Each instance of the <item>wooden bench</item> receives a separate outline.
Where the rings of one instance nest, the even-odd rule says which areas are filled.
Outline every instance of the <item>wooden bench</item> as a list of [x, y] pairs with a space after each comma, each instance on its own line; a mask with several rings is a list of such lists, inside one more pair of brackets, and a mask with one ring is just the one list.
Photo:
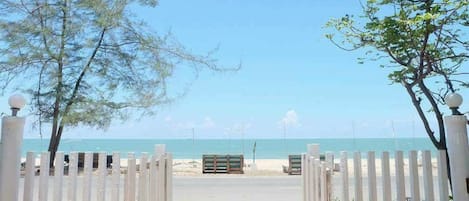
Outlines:
[[217, 174], [215, 173], [237, 174], [242, 174], [244, 173], [243, 169], [244, 165], [244, 159], [243, 155], [227, 155], [209, 154], [205, 154], [207, 155], [203, 155], [203, 173], [210, 173]]
[[[289, 174], [290, 175], [301, 175], [301, 155], [289, 155], [288, 158], [289, 163], [287, 168], [284, 168], [284, 172]], [[325, 155], [321, 154], [320, 156], [320, 160], [323, 161], [325, 160]]]
[[288, 174], [291, 175], [297, 174], [300, 175], [301, 173], [301, 155], [289, 155], [288, 157], [289, 163], [287, 171]]

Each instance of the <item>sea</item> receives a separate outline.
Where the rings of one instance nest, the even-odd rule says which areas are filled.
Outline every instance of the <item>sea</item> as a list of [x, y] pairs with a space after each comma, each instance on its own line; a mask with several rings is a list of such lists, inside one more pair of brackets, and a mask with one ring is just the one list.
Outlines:
[[[319, 144], [321, 153], [332, 152], [337, 158], [341, 151], [348, 151], [352, 155], [351, 153], [358, 151], [364, 155], [369, 151], [375, 151], [378, 159], [381, 151], [389, 151], [391, 156], [397, 150], [403, 151], [405, 156], [411, 150], [430, 150], [435, 157], [436, 150], [429, 138], [364, 138], [348, 139], [344, 138], [334, 139], [329, 139], [321, 138], [319, 139], [62, 139], [59, 147], [59, 151], [67, 152], [105, 152], [109, 154], [116, 152], [120, 152], [122, 158], [126, 158], [127, 153], [131, 152], [138, 156], [142, 152], [153, 153], [156, 144], [165, 144], [167, 151], [172, 153], [175, 159], [201, 159], [203, 154], [243, 154], [246, 159], [287, 159], [288, 155], [305, 153], [307, 149], [307, 144]], [[49, 139], [24, 139], [22, 147], [22, 157], [24, 157], [28, 151], [38, 152], [42, 152], [47, 150]]]

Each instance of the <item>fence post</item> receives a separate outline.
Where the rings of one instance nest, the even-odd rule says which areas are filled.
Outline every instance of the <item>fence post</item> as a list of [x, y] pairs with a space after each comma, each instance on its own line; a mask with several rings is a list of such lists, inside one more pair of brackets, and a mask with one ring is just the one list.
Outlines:
[[301, 155], [301, 169], [302, 181], [303, 197], [303, 201], [308, 201], [310, 200], [309, 191], [309, 156], [305, 153]]
[[157, 200], [160, 201], [167, 201], [167, 195], [166, 170], [166, 158], [165, 154], [166, 152], [166, 148], [165, 144], [156, 144], [155, 147], [155, 154], [158, 160], [157, 175]]
[[347, 201], [349, 200], [349, 188], [348, 163], [348, 156], [347, 152], [343, 151], [342, 150], [341, 155], [340, 171], [342, 174], [342, 200]]
[[2, 118], [2, 122], [0, 148], [0, 200], [18, 200], [18, 187], [20, 174], [21, 152], [21, 148], [25, 119], [24, 117], [16, 117], [17, 111], [21, 109], [25, 104], [25, 99], [20, 95], [14, 95], [9, 98], [9, 103], [12, 110], [12, 116], [6, 116]]
[[468, 177], [469, 179], [469, 149], [467, 133], [467, 124], [468, 122], [466, 117], [457, 110], [462, 103], [462, 97], [456, 93], [448, 95], [445, 99], [445, 101], [452, 111], [452, 115], [444, 118], [445, 119], [447, 139], [447, 148], [449, 157], [452, 183], [452, 189], [453, 199], [456, 201], [465, 200], [469, 200]]

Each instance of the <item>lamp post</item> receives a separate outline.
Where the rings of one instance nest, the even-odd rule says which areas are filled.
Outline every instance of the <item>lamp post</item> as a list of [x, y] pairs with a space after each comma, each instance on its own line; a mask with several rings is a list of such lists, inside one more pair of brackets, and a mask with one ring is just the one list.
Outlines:
[[452, 183], [452, 188], [453, 200], [458, 201], [464, 201], [469, 200], [469, 186], [468, 182], [469, 176], [469, 149], [467, 133], [467, 117], [457, 110], [463, 101], [462, 96], [456, 93], [452, 93], [445, 97], [445, 102], [452, 112], [452, 115], [445, 117], [447, 140], [447, 147], [449, 158]]
[[21, 148], [25, 118], [16, 116], [18, 111], [25, 105], [25, 100], [23, 96], [19, 95], [12, 95], [8, 101], [12, 111], [12, 116], [6, 116], [2, 118], [1, 138], [0, 147], [0, 200], [18, 200], [18, 188], [20, 173], [20, 166]]

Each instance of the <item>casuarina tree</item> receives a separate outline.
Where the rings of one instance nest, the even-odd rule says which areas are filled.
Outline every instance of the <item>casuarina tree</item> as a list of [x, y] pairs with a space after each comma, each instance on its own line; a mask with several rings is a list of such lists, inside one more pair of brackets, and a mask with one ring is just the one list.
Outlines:
[[237, 69], [219, 68], [211, 53], [200, 55], [192, 53], [175, 39], [170, 33], [158, 34], [131, 12], [131, 7], [157, 7], [157, 0], [20, 0], [1, 0], [0, 8], [0, 83], [3, 90], [22, 90], [31, 97], [32, 110], [38, 118], [39, 125], [45, 123], [50, 125], [50, 141], [48, 149], [53, 160], [65, 127], [87, 126], [103, 129], [108, 127], [112, 120], [125, 120], [137, 113], [141, 115], [153, 114], [158, 106], [172, 101], [181, 94], [168, 93], [167, 88], [168, 81], [176, 72], [185, 71], [196, 75], [200, 70], [207, 69], [221, 71]]

